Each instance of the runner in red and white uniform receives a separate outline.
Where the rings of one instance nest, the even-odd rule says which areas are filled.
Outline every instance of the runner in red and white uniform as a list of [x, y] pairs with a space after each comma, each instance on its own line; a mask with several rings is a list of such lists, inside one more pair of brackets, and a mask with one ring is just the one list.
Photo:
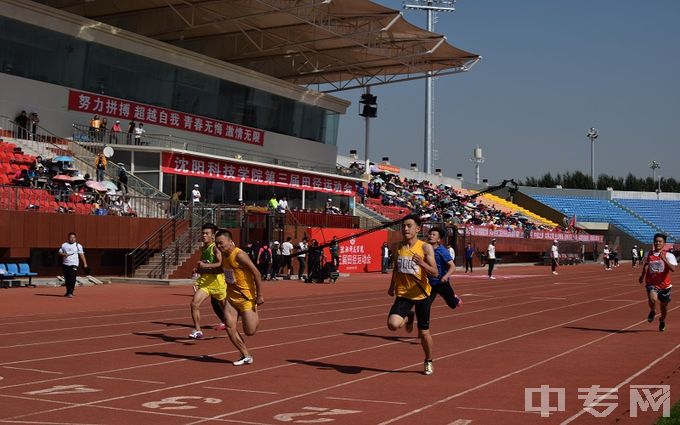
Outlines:
[[658, 233], [654, 235], [653, 249], [644, 257], [642, 273], [639, 278], [639, 283], [645, 282], [650, 310], [647, 320], [651, 323], [654, 319], [656, 312], [656, 307], [659, 306], [661, 314], [659, 318], [659, 331], [665, 331], [665, 321], [667, 313], [667, 305], [671, 299], [671, 284], [670, 273], [673, 272], [678, 264], [675, 256], [670, 252], [664, 250], [666, 239], [666, 235]]

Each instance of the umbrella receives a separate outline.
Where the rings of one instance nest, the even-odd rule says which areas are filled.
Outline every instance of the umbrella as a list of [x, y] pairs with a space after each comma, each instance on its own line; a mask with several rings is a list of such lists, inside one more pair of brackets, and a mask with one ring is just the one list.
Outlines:
[[84, 180], [85, 179], [81, 176], [70, 176], [65, 174], [62, 174], [55, 176], [51, 179], [54, 181], [71, 182]]
[[53, 158], [52, 157], [52, 162], [74, 162], [74, 160], [72, 157], [68, 156], [58, 156]]
[[92, 181], [88, 181], [84, 184], [89, 187], [97, 191], [106, 191], [108, 190], [107, 186], [102, 183], [103, 182]]
[[383, 184], [384, 182], [384, 180], [378, 177], [379, 178], [376, 178], [372, 179], [372, 182], [375, 183]]
[[396, 192], [392, 191], [386, 191], [382, 193], [389, 196], [395, 196], [397, 195]]
[[105, 190], [114, 191], [114, 192], [118, 190], [118, 187], [114, 182], [110, 181], [106, 180], [108, 181], [99, 182], [105, 187]]

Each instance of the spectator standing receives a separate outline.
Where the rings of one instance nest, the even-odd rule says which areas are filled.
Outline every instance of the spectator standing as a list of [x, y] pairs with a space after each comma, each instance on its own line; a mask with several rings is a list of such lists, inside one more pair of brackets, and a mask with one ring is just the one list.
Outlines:
[[285, 214], [287, 209], [288, 209], [288, 204], [287, 199], [286, 197], [282, 197], [281, 200], [278, 201], [278, 206], [277, 204], [276, 210], [278, 213]]
[[107, 163], [107, 161], [106, 157], [103, 153], [99, 153], [96, 158], [95, 160], [96, 176], [96, 180], [99, 182], [104, 181]]
[[118, 174], [118, 189], [125, 194], [127, 194], [128, 190], [128, 178], [127, 171], [125, 168], [125, 164], [123, 163], [118, 163], [118, 164], [120, 168]]
[[605, 270], [609, 271], [611, 270], [610, 255], [611, 253], [609, 248], [606, 244], [603, 250], [603, 257], [605, 266]]
[[272, 257], [272, 263], [271, 280], [278, 280], [277, 276], [280, 270], [282, 261], [281, 260], [281, 252], [280, 243], [277, 241], [273, 241], [271, 245]]
[[191, 193], [192, 197], [192, 205], [196, 206], [195, 205], [200, 203], [201, 201], [201, 193], [199, 189], [199, 185], [198, 184], [194, 184], [193, 189]]
[[256, 263], [263, 280], [270, 280], [270, 272], [272, 261], [272, 251], [269, 247], [266, 241], [263, 246], [259, 250], [257, 254], [257, 259]]
[[316, 239], [312, 239], [310, 245], [310, 250], [308, 254], [308, 264], [307, 277], [305, 281], [307, 283], [312, 283], [312, 276], [318, 276], [321, 268], [321, 264], [323, 256], [322, 250], [319, 248], [319, 244]]
[[551, 249], [551, 262], [552, 274], [557, 276], [558, 272], [556, 270], [559, 264], [558, 265], [559, 258], [558, 245], [557, 247], [558, 241], [554, 239]]
[[179, 210], [180, 199], [182, 195], [183, 191], [179, 190], [173, 193], [170, 199], [170, 213], [172, 217], [176, 216], [178, 214]]
[[59, 254], [62, 258], [63, 270], [66, 287], [65, 297], [72, 298], [76, 282], [78, 268], [81, 260], [86, 272], [89, 267], [81, 244], [77, 243], [76, 234], [72, 232], [68, 234], [68, 241], [62, 244], [59, 250]]
[[331, 259], [336, 271], [339, 270], [339, 244], [337, 240], [337, 237], [334, 235], [331, 241], [329, 248]]
[[277, 211], [278, 203], [276, 196], [276, 194], [272, 194], [271, 198], [269, 199], [268, 204], [269, 209], [273, 211]]
[[135, 145], [142, 145], [142, 139], [147, 131], [143, 128], [143, 123], [139, 123], [134, 130], [134, 133]]
[[292, 266], [292, 260], [291, 256], [293, 248], [293, 244], [291, 242], [292, 238], [289, 236], [283, 244], [281, 244], [281, 253], [283, 261], [281, 268], [281, 272], [283, 275], [284, 266], [286, 269], [286, 279], [290, 279], [291, 274], [293, 269]]
[[17, 139], [28, 139], [28, 131], [29, 119], [25, 110], [22, 110], [20, 114], [14, 120], [17, 126]]
[[473, 271], [473, 264], [474, 248], [470, 245], [472, 244], [468, 243], [465, 252], [465, 272], [467, 273], [469, 268], [470, 273], [474, 272]]
[[32, 112], [29, 117], [31, 133], [31, 139], [35, 141], [37, 137], [37, 128], [38, 124], [40, 121], [38, 114], [36, 112]]
[[495, 251], [496, 239], [492, 239], [487, 249], [487, 257], [488, 271], [488, 275], [489, 279], [495, 280], [496, 279], [493, 275], [493, 270], [495, 265], [496, 257]]
[[117, 120], [112, 126], [111, 131], [109, 135], [109, 143], [114, 144], [119, 144], [120, 142], [120, 134], [122, 130], [121, 128], [120, 121]]
[[388, 273], [388, 268], [389, 264], [390, 254], [389, 248], [387, 242], [384, 242], [381, 248], [381, 273], [385, 274]]
[[93, 142], [99, 140], [99, 129], [101, 125], [101, 121], [98, 115], [94, 115], [90, 122], [89, 129], [90, 132], [89, 137], [90, 141]]
[[[299, 266], [298, 271], [298, 280], [303, 280], [303, 275], [305, 270], [307, 253], [299, 254], [298, 253], [297, 258]], [[297, 248], [299, 252], [303, 252], [307, 251], [308, 247], [308, 241], [307, 237], [303, 237], [303, 238], [298, 244]]]
[[127, 132], [127, 144], [130, 145], [132, 144], [132, 140], [136, 129], [136, 125], [134, 121], [130, 121], [129, 124]]
[[[447, 244], [447, 249], [451, 258], [452, 261], [454, 261], [456, 257], [455, 249], [453, 246], [451, 240], [454, 238], [450, 238], [449, 242]], [[440, 237], [444, 237], [443, 235]], [[443, 228], [442, 231], [444, 231]]]

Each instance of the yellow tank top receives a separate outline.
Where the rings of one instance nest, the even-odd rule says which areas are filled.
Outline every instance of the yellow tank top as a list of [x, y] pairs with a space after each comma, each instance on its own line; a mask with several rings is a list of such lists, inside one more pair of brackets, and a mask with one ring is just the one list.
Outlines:
[[254, 300], [256, 298], [257, 294], [256, 288], [252, 274], [249, 270], [244, 269], [236, 260], [237, 255], [243, 251], [239, 248], [235, 248], [229, 256], [223, 259], [223, 267], [225, 274], [229, 294], [238, 294], [246, 297], [250, 300]]
[[429, 295], [431, 291], [426, 272], [412, 260], [413, 255], [417, 255], [423, 258], [425, 257], [424, 248], [424, 242], [418, 240], [413, 247], [409, 247], [407, 243], [401, 243], [396, 253], [395, 264], [396, 272], [394, 277], [395, 283], [395, 296], [416, 300], [425, 299], [424, 291]]

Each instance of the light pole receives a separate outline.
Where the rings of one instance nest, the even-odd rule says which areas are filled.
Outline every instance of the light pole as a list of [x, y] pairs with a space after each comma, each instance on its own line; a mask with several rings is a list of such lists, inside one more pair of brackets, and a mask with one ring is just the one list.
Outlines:
[[598, 131], [595, 127], [591, 127], [586, 135], [589, 140], [590, 140], [591, 144], [591, 177], [593, 184], [593, 188], [596, 188], [596, 180], [594, 164], [594, 143], [598, 136]]
[[654, 160], [650, 162], [649, 167], [652, 169], [653, 173], [653, 181], [656, 181], [656, 170], [660, 168], [661, 168], [661, 166], [660, 162]]

